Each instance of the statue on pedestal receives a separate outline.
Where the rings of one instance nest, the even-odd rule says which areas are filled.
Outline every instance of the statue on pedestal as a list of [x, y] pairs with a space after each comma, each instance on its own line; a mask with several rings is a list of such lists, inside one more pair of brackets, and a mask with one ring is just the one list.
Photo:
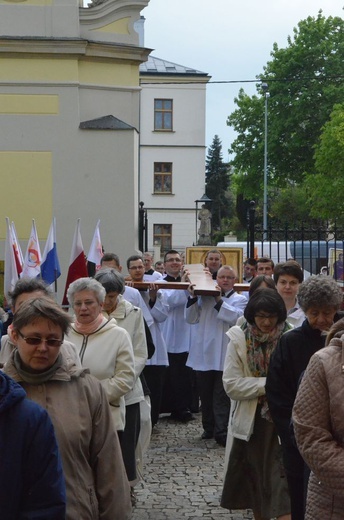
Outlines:
[[198, 220], [200, 220], [200, 225], [198, 231], [199, 238], [198, 241], [198, 245], [211, 245], [211, 221], [212, 215], [210, 211], [206, 207], [204, 203], [198, 215]]

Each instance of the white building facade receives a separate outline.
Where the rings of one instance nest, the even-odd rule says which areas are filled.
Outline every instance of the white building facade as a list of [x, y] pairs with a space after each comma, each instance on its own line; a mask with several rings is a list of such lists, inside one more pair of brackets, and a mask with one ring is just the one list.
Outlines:
[[195, 201], [204, 195], [205, 177], [205, 156], [206, 88], [210, 76], [206, 73], [172, 63], [150, 56], [147, 62], [140, 65], [140, 84], [142, 89], [140, 104], [140, 165], [139, 198], [144, 204], [148, 220], [148, 249], [153, 250], [160, 245], [161, 255], [170, 248], [181, 250], [196, 243], [197, 239], [196, 206]]

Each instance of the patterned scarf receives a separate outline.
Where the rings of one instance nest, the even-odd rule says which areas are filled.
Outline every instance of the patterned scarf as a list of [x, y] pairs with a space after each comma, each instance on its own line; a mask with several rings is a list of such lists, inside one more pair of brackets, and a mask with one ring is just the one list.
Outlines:
[[[271, 355], [275, 349], [280, 338], [283, 333], [292, 328], [287, 322], [283, 322], [277, 325], [270, 333], [264, 333], [257, 328], [256, 325], [251, 325], [247, 323], [242, 326], [245, 333], [246, 341], [248, 365], [253, 377], [266, 377], [268, 370]], [[271, 421], [271, 417], [268, 408], [266, 397], [265, 395], [258, 398], [258, 402], [262, 405], [261, 414], [263, 418]]]

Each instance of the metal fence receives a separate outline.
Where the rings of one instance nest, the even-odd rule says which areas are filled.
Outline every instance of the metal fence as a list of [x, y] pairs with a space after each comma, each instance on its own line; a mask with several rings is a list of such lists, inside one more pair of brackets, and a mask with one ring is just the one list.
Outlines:
[[344, 252], [344, 228], [335, 222], [329, 222], [309, 223], [303, 222], [291, 224], [271, 225], [265, 230], [254, 222], [254, 211], [251, 206], [249, 213], [247, 232], [247, 248], [250, 257], [259, 256], [267, 256], [278, 262], [294, 259], [302, 266], [303, 270], [311, 274], [328, 274], [339, 280], [344, 280], [343, 256]]

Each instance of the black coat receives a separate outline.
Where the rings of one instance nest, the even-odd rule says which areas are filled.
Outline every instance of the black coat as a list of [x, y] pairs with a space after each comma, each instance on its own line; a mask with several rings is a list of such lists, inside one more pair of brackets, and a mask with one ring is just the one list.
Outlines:
[[294, 442], [290, 425], [292, 414], [292, 410], [298, 389], [300, 377], [306, 368], [312, 355], [325, 346], [326, 337], [320, 330], [311, 328], [306, 319], [302, 326], [289, 331], [282, 336], [276, 349], [271, 357], [266, 384], [266, 393], [270, 412], [282, 444], [284, 459], [284, 464], [286, 472], [295, 477], [302, 477], [304, 470], [304, 462]]

